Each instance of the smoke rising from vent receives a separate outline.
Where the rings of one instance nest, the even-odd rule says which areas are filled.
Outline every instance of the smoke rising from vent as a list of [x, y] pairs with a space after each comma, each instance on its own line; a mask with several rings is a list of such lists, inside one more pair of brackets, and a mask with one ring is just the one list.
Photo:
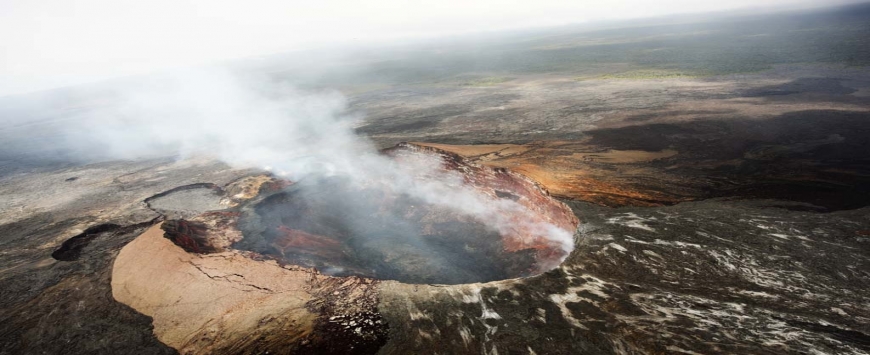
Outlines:
[[[335, 91], [305, 92], [261, 78], [237, 75], [225, 70], [212, 68], [191, 70], [152, 77], [111, 91], [70, 119], [63, 129], [61, 149], [69, 151], [79, 159], [130, 159], [171, 154], [210, 154], [237, 168], [255, 167], [264, 168], [293, 181], [339, 176], [360, 187], [375, 185], [476, 218], [503, 235], [527, 235], [547, 238], [567, 252], [573, 248], [572, 233], [548, 223], [534, 220], [524, 206], [510, 199], [494, 199], [466, 185], [460, 173], [441, 169], [440, 158], [423, 156], [401, 159], [392, 159], [381, 154], [368, 140], [356, 135], [352, 127], [363, 118], [348, 111], [346, 99]], [[395, 216], [398, 224], [402, 216]]]

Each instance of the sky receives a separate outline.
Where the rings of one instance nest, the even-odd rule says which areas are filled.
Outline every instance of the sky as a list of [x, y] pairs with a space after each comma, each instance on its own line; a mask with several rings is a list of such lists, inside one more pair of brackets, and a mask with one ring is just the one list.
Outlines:
[[743, 9], [755, 6], [826, 6], [832, 1], [792, 0], [732, 0], [710, 1], [684, 0], [513, 0], [417, 1], [377, 0], [358, 1], [344, 0], [303, 1], [287, 0], [258, 0], [236, 1], [213, 0], [0, 0], [0, 96], [60, 87], [149, 72], [162, 69], [318, 47], [336, 47], [479, 32], [541, 27], [588, 22]]

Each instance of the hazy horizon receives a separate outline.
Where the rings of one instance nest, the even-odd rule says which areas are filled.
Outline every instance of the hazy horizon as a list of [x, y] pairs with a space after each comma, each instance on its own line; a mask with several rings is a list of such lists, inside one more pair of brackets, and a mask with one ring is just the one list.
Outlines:
[[760, 5], [753, 1], [734, 0], [712, 4], [673, 0], [656, 2], [655, 8], [648, 2], [635, 0], [601, 3], [556, 1], [498, 4], [488, 1], [477, 1], [460, 7], [429, 3], [410, 5], [386, 1], [358, 5], [335, 2], [323, 5], [274, 3], [267, 1], [243, 5], [225, 3], [198, 4], [192, 1], [183, 4], [167, 3], [129, 4], [99, 0], [73, 3], [30, 2], [3, 0], [0, 5], [5, 10], [0, 15], [0, 96], [22, 94], [187, 66], [300, 51], [316, 48], [361, 47], [391, 43], [405, 43], [427, 39], [480, 34], [619, 20], [641, 20], [655, 17], [775, 8], [779, 11], [817, 7], [829, 7], [865, 1], [843, 0], [822, 3], [804, 0], [776, 0]]

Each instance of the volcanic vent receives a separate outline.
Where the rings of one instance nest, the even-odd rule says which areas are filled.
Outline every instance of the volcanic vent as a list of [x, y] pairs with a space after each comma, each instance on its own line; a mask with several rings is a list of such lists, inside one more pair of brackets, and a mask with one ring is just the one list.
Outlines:
[[443, 171], [462, 177], [455, 188], [470, 189], [497, 212], [498, 228], [478, 214], [458, 210], [393, 188], [390, 181], [365, 181], [339, 176], [304, 179], [276, 192], [263, 194], [243, 208], [239, 226], [245, 238], [232, 247], [272, 256], [285, 263], [317, 268], [324, 273], [337, 276], [359, 276], [413, 283], [455, 284], [481, 282], [534, 275], [557, 266], [572, 248], [571, 236], [579, 222], [567, 206], [552, 198], [534, 182], [521, 175], [504, 170], [470, 165], [457, 156], [441, 151], [409, 144], [401, 144], [385, 153], [398, 161], [426, 158], [440, 163], [439, 173], [413, 176], [418, 181], [443, 177]]

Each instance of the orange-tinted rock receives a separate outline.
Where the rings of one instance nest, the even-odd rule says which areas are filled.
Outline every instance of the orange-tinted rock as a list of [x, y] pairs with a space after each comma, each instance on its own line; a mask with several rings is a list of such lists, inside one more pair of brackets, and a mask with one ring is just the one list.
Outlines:
[[640, 182], [654, 178], [664, 179], [663, 173], [643, 166], [651, 161], [670, 158], [679, 154], [676, 150], [668, 149], [657, 151], [627, 150], [609, 150], [579, 141], [549, 141], [524, 144], [477, 145], [452, 145], [428, 143], [411, 143], [407, 145], [423, 147], [460, 156], [472, 163], [494, 168], [504, 168], [531, 178], [556, 197], [585, 201], [607, 206], [657, 206], [691, 200], [696, 196], [684, 196], [677, 193], [680, 189], [667, 189], [643, 187]]

